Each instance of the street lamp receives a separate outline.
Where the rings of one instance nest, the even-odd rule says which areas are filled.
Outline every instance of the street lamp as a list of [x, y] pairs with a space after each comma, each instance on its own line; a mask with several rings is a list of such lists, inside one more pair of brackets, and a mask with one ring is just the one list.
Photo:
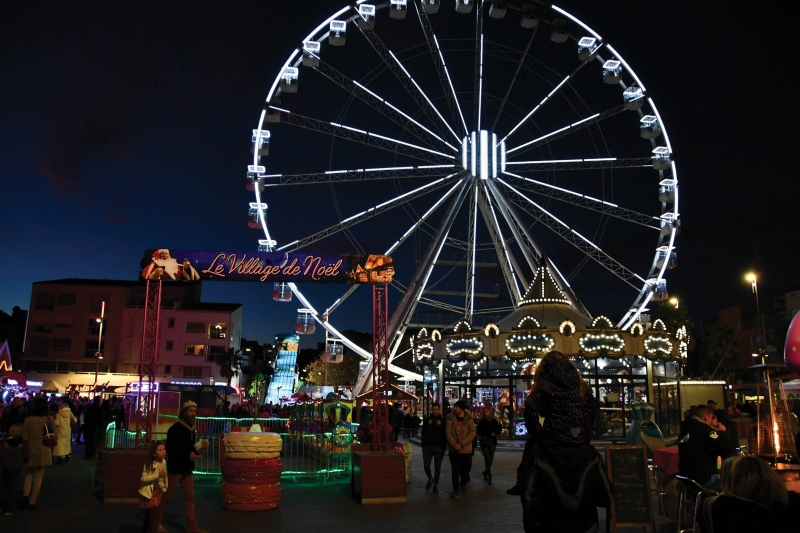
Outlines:
[[99, 361], [103, 359], [102, 350], [102, 337], [104, 321], [105, 303], [104, 300], [101, 304], [101, 313], [100, 317], [95, 320], [99, 323], [98, 351], [95, 353], [96, 361], [96, 369], [95, 374], [94, 389], [96, 389], [97, 384], [99, 368]]
[[769, 356], [766, 353], [766, 334], [760, 310], [760, 306], [758, 293], [757, 276], [755, 273], [751, 272], [745, 275], [746, 280], [751, 283], [751, 287], [756, 299], [757, 311], [757, 316], [761, 341], [760, 343], [759, 354], [753, 354], [754, 357], [760, 354], [761, 364], [765, 364], [765, 358]]
[[676, 309], [679, 308], [679, 301], [677, 298], [673, 297], [669, 299], [669, 303], [673, 305]]

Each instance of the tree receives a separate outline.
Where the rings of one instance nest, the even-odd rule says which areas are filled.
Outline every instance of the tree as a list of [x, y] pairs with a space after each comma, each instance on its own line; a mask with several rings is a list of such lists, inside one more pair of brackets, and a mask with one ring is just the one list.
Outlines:
[[686, 326], [686, 330], [690, 333], [695, 324], [689, 314], [689, 308], [685, 305], [681, 305], [677, 306], [669, 301], [661, 301], [652, 313], [653, 320], [657, 319], [661, 319], [664, 323], [668, 331], [674, 334], [683, 326]]
[[[332, 386], [335, 390], [340, 386], [349, 385], [354, 385], [358, 378], [360, 357], [352, 353], [345, 353], [341, 363], [332, 364], [328, 364], [327, 373], [327, 385]], [[325, 363], [322, 356], [320, 355], [305, 367], [307, 377], [306, 382], [313, 385], [325, 385]]]
[[238, 376], [242, 367], [243, 359], [241, 351], [231, 348], [226, 351], [215, 355], [215, 361], [219, 368], [221, 374], [226, 380], [228, 388], [230, 387], [233, 377]]
[[738, 332], [735, 326], [731, 325], [730, 323], [717, 321], [708, 328], [706, 338], [706, 361], [704, 366], [706, 369], [715, 364], [710, 375], [713, 378], [721, 367], [727, 376], [730, 361], [734, 356], [740, 353], [741, 345]]

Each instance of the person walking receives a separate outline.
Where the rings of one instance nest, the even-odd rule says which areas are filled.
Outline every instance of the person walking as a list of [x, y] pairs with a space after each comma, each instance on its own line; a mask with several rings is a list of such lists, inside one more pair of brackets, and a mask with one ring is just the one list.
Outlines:
[[494, 418], [492, 406], [486, 405], [483, 409], [483, 417], [478, 421], [477, 428], [477, 434], [479, 439], [480, 451], [484, 458], [485, 466], [483, 473], [484, 480], [490, 485], [492, 484], [492, 475], [491, 468], [497, 446], [497, 435], [502, 432], [502, 427], [498, 421]]
[[25, 465], [25, 474], [23, 490], [23, 503], [22, 508], [35, 509], [43, 478], [45, 468], [52, 465], [52, 449], [43, 443], [43, 437], [47, 422], [52, 424], [52, 420], [48, 415], [48, 406], [46, 398], [40, 397], [34, 400], [31, 413], [24, 421], [22, 431], [23, 446], [27, 446], [29, 456]]
[[397, 402], [394, 406], [394, 409], [390, 415], [390, 419], [393, 432], [393, 441], [397, 441], [399, 436], [400, 430], [403, 425], [403, 421], [405, 416], [401, 403]]
[[22, 424], [16, 423], [10, 427], [7, 435], [0, 448], [0, 465], [2, 469], [2, 511], [4, 515], [11, 515], [15, 507], [15, 497], [25, 464], [23, 451], [22, 438]]
[[[433, 488], [433, 493], [438, 493], [438, 486], [441, 470], [441, 466], [444, 454], [444, 450], [447, 444], [446, 429], [446, 424], [441, 414], [441, 408], [439, 403], [433, 403], [431, 407], [431, 415], [423, 422], [421, 441], [422, 446], [424, 470], [428, 480], [426, 486], [426, 490]], [[434, 465], [434, 475], [431, 474], [430, 465], [432, 458]]]
[[148, 457], [145, 462], [141, 478], [141, 487], [139, 491], [141, 498], [140, 507], [145, 509], [145, 517], [142, 529], [142, 533], [156, 533], [160, 530], [164, 532], [166, 528], [160, 527], [159, 516], [159, 510], [164, 491], [168, 488], [168, 476], [166, 468], [166, 447], [164, 443], [159, 441], [153, 441], [150, 446]]
[[590, 443], [596, 411], [596, 403], [590, 389], [569, 357], [561, 352], [551, 351], [544, 356], [536, 369], [533, 387], [526, 401], [526, 418], [544, 419], [542, 426], [538, 429], [534, 444], [523, 453], [522, 495], [524, 532], [555, 531], [566, 533], [580, 533], [597, 530], [598, 520], [597, 507], [608, 507], [613, 497], [613, 489], [607, 475], [603, 459]]
[[104, 436], [103, 425], [103, 414], [100, 405], [100, 396], [95, 396], [90, 405], [86, 410], [84, 417], [84, 427], [85, 459], [94, 460], [98, 445]]
[[458, 498], [461, 493], [467, 493], [468, 474], [471, 467], [473, 448], [472, 444], [476, 434], [476, 430], [473, 416], [465, 414], [466, 404], [462, 399], [455, 403], [452, 412], [448, 415], [446, 427], [446, 436], [449, 447], [449, 458], [451, 466], [453, 490], [450, 498]]
[[69, 400], [65, 400], [61, 405], [54, 419], [53, 425], [55, 426], [58, 442], [52, 452], [58, 466], [63, 460], [68, 463], [72, 453], [71, 440], [72, 429], [77, 423], [77, 419], [72, 412], [71, 406]]
[[208, 533], [197, 525], [195, 511], [195, 500], [193, 471], [195, 466], [195, 462], [208, 447], [208, 440], [197, 442], [195, 423], [197, 412], [197, 404], [190, 400], [183, 403], [178, 421], [168, 429], [166, 446], [168, 481], [166, 490], [159, 505], [157, 532], [162, 533], [166, 531], [162, 525], [165, 507], [173, 499], [179, 483], [182, 489], [184, 497], [184, 509], [187, 521], [187, 533]]

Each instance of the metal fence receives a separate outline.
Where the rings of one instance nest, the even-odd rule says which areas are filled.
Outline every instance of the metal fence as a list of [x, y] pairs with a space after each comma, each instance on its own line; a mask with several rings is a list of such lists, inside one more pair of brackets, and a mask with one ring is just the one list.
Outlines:
[[[255, 423], [259, 423], [263, 430], [267, 430], [280, 436], [282, 440], [281, 462], [282, 466], [282, 479], [294, 479], [312, 477], [320, 478], [321, 482], [346, 480], [350, 478], [352, 433], [316, 433], [310, 434], [288, 433], [286, 429], [287, 419], [252, 419], [198, 418], [195, 423], [199, 439], [209, 440], [209, 449], [195, 461], [195, 474], [221, 476], [224, 457], [224, 435], [237, 427], [245, 429], [250, 427]], [[111, 423], [106, 430], [105, 447], [117, 449], [131, 449], [135, 447], [135, 432], [117, 428]], [[153, 440], [166, 440], [166, 433], [152, 433]], [[353, 431], [358, 426], [353, 423]]]

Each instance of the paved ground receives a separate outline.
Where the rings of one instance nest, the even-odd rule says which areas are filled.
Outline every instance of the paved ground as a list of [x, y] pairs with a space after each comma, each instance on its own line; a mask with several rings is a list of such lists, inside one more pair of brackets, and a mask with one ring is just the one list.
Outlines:
[[[413, 475], [411, 483], [407, 484], [407, 501], [406, 505], [362, 506], [350, 497], [349, 482], [321, 485], [318, 481], [282, 482], [283, 498], [280, 507], [274, 510], [251, 513], [222, 510], [219, 494], [221, 481], [199, 478], [196, 487], [198, 521], [202, 527], [214, 532], [237, 533], [262, 532], [266, 529], [278, 532], [310, 532], [335, 529], [363, 531], [365, 523], [388, 527], [394, 533], [415, 533], [455, 528], [461, 533], [492, 531], [522, 531], [521, 508], [518, 498], [507, 496], [504, 490], [512, 485], [521, 454], [510, 450], [495, 455], [493, 486], [482, 482], [483, 458], [475, 455], [470, 493], [458, 499], [450, 499], [449, 465], [445, 457], [440, 494], [425, 491], [426, 478], [421, 465], [421, 449], [415, 445], [413, 456]], [[94, 488], [90, 487], [92, 468], [91, 462], [81, 459], [82, 447], [78, 445], [71, 463], [47, 468], [36, 511], [17, 511], [11, 516], [0, 516], [0, 531], [47, 531], [88, 533], [99, 532], [139, 533], [144, 512], [134, 505], [103, 505], [102, 500], [102, 484]], [[182, 497], [180, 492], [167, 509], [164, 526], [171, 532], [185, 532], [185, 519], [182, 514]], [[674, 524], [667, 524], [661, 519], [658, 525], [659, 531], [674, 530]], [[601, 509], [601, 531], [605, 530], [603, 509]]]

